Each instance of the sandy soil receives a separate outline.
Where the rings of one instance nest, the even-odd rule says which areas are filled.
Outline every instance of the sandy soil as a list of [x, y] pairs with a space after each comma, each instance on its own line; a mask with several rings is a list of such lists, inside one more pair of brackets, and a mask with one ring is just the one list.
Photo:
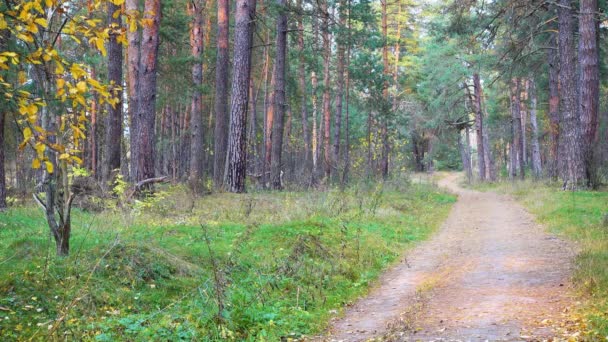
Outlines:
[[432, 239], [409, 252], [400, 263], [384, 274], [369, 295], [347, 308], [343, 317], [334, 321], [327, 335], [318, 339], [322, 341], [365, 341], [371, 339], [398, 341], [512, 341], [550, 339], [571, 302], [569, 279], [574, 248], [566, 242], [545, 232], [522, 207], [508, 197], [494, 193], [484, 193], [463, 189], [458, 184], [458, 175], [450, 174], [438, 183], [459, 195], [459, 199], [441, 229]]

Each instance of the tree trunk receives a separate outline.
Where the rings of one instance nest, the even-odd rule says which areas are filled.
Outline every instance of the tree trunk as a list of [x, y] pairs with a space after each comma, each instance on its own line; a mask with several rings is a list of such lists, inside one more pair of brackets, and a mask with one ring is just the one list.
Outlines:
[[560, 131], [559, 94], [559, 59], [556, 33], [551, 33], [550, 48], [548, 51], [549, 69], [549, 111], [548, 115], [549, 119], [551, 140], [550, 144], [549, 163], [549, 176], [555, 180], [556, 180], [560, 174], [561, 167], [560, 166], [562, 159], [558, 153], [559, 149], [560, 139], [559, 135]]
[[150, 20], [149, 24], [143, 26], [142, 37], [139, 76], [139, 89], [137, 118], [137, 158], [133, 164], [135, 167], [135, 182], [155, 177], [154, 161], [155, 135], [156, 86], [157, 80], [157, 65], [159, 41], [159, 29], [161, 14], [161, 7], [160, 0], [145, 0], [144, 19]]
[[328, 0], [321, 0], [322, 29], [323, 49], [324, 77], [323, 81], [324, 85], [322, 102], [324, 129], [323, 135], [324, 165], [325, 180], [329, 185], [331, 178], [330, 180], [332, 164], [332, 152], [330, 148], [331, 124], [330, 92], [331, 82], [330, 72], [331, 54], [331, 41], [329, 23]]
[[382, 142], [381, 165], [381, 174], [383, 179], [388, 178], [389, 150], [388, 128], [389, 100], [389, 89], [388, 76], [390, 75], [388, 55], [388, 25], [387, 0], [382, 0], [381, 5], [382, 11], [381, 16], [381, 20], [383, 43], [382, 55], [383, 63], [383, 72], [385, 79], [383, 86], [383, 99], [381, 121], [380, 137]]
[[539, 133], [537, 119], [537, 98], [535, 81], [531, 78], [529, 87], [530, 105], [530, 123], [532, 127], [532, 143], [531, 141], [532, 149], [532, 167], [535, 178], [540, 178], [542, 175], [541, 154], [540, 152]]
[[525, 167], [528, 165], [528, 155], [527, 128], [527, 112], [528, 114], [527, 101], [529, 100], [528, 93], [528, 80], [524, 78], [520, 79], [521, 85], [521, 98], [520, 102], [521, 108], [520, 112], [521, 118], [521, 131], [522, 159]]
[[598, 125], [599, 97], [599, 61], [598, 38], [598, 0], [580, 0], [579, 25], [579, 81], [580, 97], [578, 111], [583, 132], [583, 156], [585, 164], [587, 186], [597, 186], [596, 163], [594, 156], [594, 146], [597, 140]]
[[249, 109], [250, 113], [249, 126], [249, 134], [248, 138], [249, 150], [249, 156], [248, 160], [249, 168], [253, 174], [257, 169], [257, 159], [258, 155], [257, 138], [257, 95], [253, 78], [250, 78], [249, 92], [250, 100]]
[[5, 169], [5, 150], [6, 148], [4, 144], [5, 124], [6, 113], [3, 110], [0, 114], [0, 212], [7, 208], [7, 200], [6, 202], [7, 193]]
[[578, 115], [576, 98], [577, 94], [576, 67], [576, 53], [574, 43], [574, 27], [573, 10], [574, 2], [570, 0], [560, 0], [558, 12], [559, 30], [559, 41], [560, 75], [559, 79], [560, 89], [560, 110], [562, 117], [562, 131], [560, 135], [564, 140], [563, 146], [565, 150], [558, 152], [566, 157], [566, 172], [564, 182], [564, 188], [572, 189], [576, 189], [587, 184], [584, 157], [584, 138], [582, 126]]
[[111, 86], [114, 87], [112, 94], [118, 101], [116, 104], [107, 106], [108, 113], [105, 130], [105, 134], [104, 155], [105, 159], [102, 166], [102, 179], [104, 183], [110, 180], [112, 172], [121, 168], [121, 151], [123, 112], [123, 94], [122, 90], [123, 78], [123, 57], [122, 44], [116, 40], [121, 33], [122, 25], [121, 16], [114, 18], [114, 13], [120, 9], [120, 7], [108, 1], [108, 14], [107, 18], [110, 28], [110, 33], [107, 50], [108, 62], [108, 79]]
[[496, 174], [494, 168], [494, 161], [492, 155], [492, 150], [489, 141], [489, 135], [485, 119], [487, 115], [484, 103], [483, 87], [482, 86], [479, 74], [474, 74], [474, 83], [475, 99], [477, 103], [476, 108], [480, 109], [480, 115], [482, 118], [482, 123], [483, 151], [485, 171], [486, 178], [491, 181], [496, 181]]
[[297, 0], [297, 7], [300, 12], [297, 17], [297, 40], [299, 56], [298, 75], [298, 85], [300, 89], [301, 97], [301, 118], [302, 132], [304, 147], [304, 161], [307, 168], [309, 163], [311, 156], [311, 144], [308, 126], [307, 88], [305, 70], [305, 57], [304, 53], [305, 49], [304, 40], [304, 26], [301, 12], [304, 10], [302, 6], [302, 0]]
[[228, 106], [229, 57], [229, 0], [217, 0], [217, 51], [215, 93], [215, 129], [214, 134], [215, 138], [214, 151], [214, 183], [217, 189], [221, 186], [224, 180], [224, 175], [226, 164], [229, 125]]
[[202, 26], [203, 24], [203, 6], [202, 1], [192, 0], [188, 4], [188, 12], [191, 17], [190, 32], [190, 37], [191, 53], [193, 60], [192, 70], [191, 72], [194, 89], [192, 95], [190, 120], [191, 118], [190, 164], [189, 181], [191, 189], [197, 193], [201, 193], [204, 186], [203, 178], [204, 168], [203, 162], [204, 154], [204, 138], [203, 134], [204, 128], [204, 122], [202, 104], [202, 90], [201, 90], [203, 78], [202, 62], [203, 44]]
[[[138, 132], [138, 122], [137, 118], [139, 103], [138, 105], [139, 95], [139, 82], [141, 34], [139, 30], [132, 31], [128, 28], [127, 33], [128, 44], [127, 51], [127, 66], [128, 76], [127, 80], [128, 96], [128, 111], [130, 119], [129, 135], [130, 137], [130, 177], [131, 181], [136, 181], [137, 163], [139, 153]], [[125, 5], [127, 13], [136, 18], [140, 10], [138, 0], [127, 0]]]
[[248, 91], [251, 67], [251, 51], [253, 39], [256, 0], [237, 0], [236, 4], [234, 46], [234, 57], [232, 83], [232, 92], [228, 146], [225, 180], [227, 188], [230, 192], [241, 193], [245, 192], [246, 164], [246, 124], [249, 95]]
[[287, 44], [287, 16], [285, 10], [285, 0], [277, 0], [277, 5], [280, 13], [277, 18], [276, 29], [276, 52], [273, 73], [274, 86], [273, 91], [271, 105], [274, 109], [275, 117], [275, 121], [272, 127], [272, 151], [270, 169], [270, 176], [271, 188], [275, 190], [281, 190], [283, 186], [282, 183], [282, 156], [285, 112], [286, 104], [285, 83]]
[[521, 179], [525, 179], [525, 174], [523, 156], [523, 141], [521, 137], [522, 132], [521, 131], [521, 83], [519, 78], [513, 78], [511, 86], [511, 124], [512, 126], [511, 130], [512, 134], [511, 149], [511, 174], [513, 177], [517, 174], [517, 170], [519, 167], [519, 174]]
[[[342, 116], [344, 92], [345, 52], [344, 33], [340, 33], [336, 35], [337, 52], [336, 55], [336, 63], [337, 63], [335, 80], [336, 84], [335, 105], [335, 115], [333, 143], [333, 160], [337, 167], [337, 165], [340, 159], [340, 149], [342, 122]], [[339, 21], [340, 27], [346, 27], [346, 0], [340, 0], [339, 5]]]
[[[478, 164], [479, 172], [479, 176], [481, 181], [486, 181], [486, 168], [484, 147], [483, 138], [483, 112], [481, 111], [480, 104], [474, 96], [475, 95], [471, 94], [468, 85], [465, 85], [468, 92], [469, 100], [474, 110], [475, 118], [476, 141], [477, 145]], [[475, 85], [475, 80], [477, 79], [474, 74], [473, 78]]]
[[345, 88], [345, 100], [344, 135], [345, 139], [344, 146], [344, 166], [342, 178], [342, 188], [348, 183], [350, 163], [350, 128], [349, 124], [350, 114], [350, 74], [351, 46], [351, 0], [348, 0], [347, 17], [347, 30], [348, 34], [347, 41], [346, 62]]

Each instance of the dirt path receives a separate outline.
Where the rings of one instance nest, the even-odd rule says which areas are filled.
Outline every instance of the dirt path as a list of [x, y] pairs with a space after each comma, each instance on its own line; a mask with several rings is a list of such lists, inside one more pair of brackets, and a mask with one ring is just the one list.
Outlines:
[[515, 341], [544, 339], [553, 336], [553, 328], [562, 319], [562, 313], [572, 300], [569, 296], [569, 280], [573, 250], [571, 245], [545, 232], [522, 207], [507, 197], [493, 193], [484, 193], [463, 189], [458, 186], [458, 175], [450, 174], [439, 183], [459, 195], [459, 199], [439, 232], [429, 241], [412, 250], [403, 261], [385, 274], [370, 294], [347, 309], [343, 317], [333, 322], [330, 336], [321, 339], [327, 341], [364, 341], [377, 337], [398, 341]]

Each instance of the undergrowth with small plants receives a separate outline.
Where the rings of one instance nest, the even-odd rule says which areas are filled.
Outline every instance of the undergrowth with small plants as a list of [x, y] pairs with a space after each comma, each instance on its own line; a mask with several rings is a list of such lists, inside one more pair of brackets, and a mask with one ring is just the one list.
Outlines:
[[415, 184], [401, 180], [393, 182], [362, 184], [345, 189], [320, 192], [255, 192], [243, 195], [215, 194], [195, 199], [184, 187], [164, 185], [153, 197], [106, 209], [98, 214], [75, 209], [71, 256], [57, 259], [41, 210], [28, 203], [0, 214], [0, 335], [3, 340], [80, 340], [103, 341], [193, 340], [212, 341], [217, 340], [276, 341], [282, 338], [296, 338], [321, 332], [344, 305], [365, 294], [372, 282], [408, 248], [429, 236], [444, 220], [456, 198], [428, 184]]
[[583, 304], [578, 310], [576, 314], [582, 316], [581, 322], [577, 323], [584, 336], [593, 340], [598, 339], [604, 340], [608, 334], [608, 191], [561, 191], [558, 184], [524, 181], [506, 182], [491, 184], [478, 184], [474, 186], [477, 190], [487, 191], [492, 190], [511, 195], [521, 202], [538, 220], [552, 232], [576, 241], [580, 250], [575, 259], [575, 270], [573, 279]]

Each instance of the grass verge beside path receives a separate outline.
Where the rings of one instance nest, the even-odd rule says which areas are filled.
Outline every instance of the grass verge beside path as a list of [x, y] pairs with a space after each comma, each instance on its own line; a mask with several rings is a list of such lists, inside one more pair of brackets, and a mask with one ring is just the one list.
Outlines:
[[584, 302], [581, 312], [586, 321], [585, 332], [588, 337], [605, 339], [608, 334], [608, 223], [604, 220], [608, 212], [608, 192], [589, 191], [569, 192], [559, 190], [559, 187], [536, 182], [528, 182], [501, 183], [475, 186], [476, 189], [484, 191], [491, 190], [512, 195], [518, 200], [544, 225], [552, 232], [564, 236], [577, 242], [580, 247], [580, 251], [575, 260], [575, 268], [574, 281]]
[[373, 280], [399, 257], [404, 250], [425, 239], [443, 222], [456, 198], [429, 185], [396, 182], [392, 184], [354, 187], [345, 191], [310, 192], [254, 193], [243, 195], [219, 194], [193, 200], [183, 188], [166, 188], [155, 197], [128, 209], [113, 208], [97, 214], [75, 210], [71, 256], [62, 260], [54, 257], [54, 244], [51, 240], [41, 212], [34, 206], [15, 207], [0, 215], [0, 335], [3, 341], [18, 340], [95, 340], [99, 341], [198, 340], [278, 340], [282, 337], [295, 337], [319, 333], [344, 304], [365, 293]]

